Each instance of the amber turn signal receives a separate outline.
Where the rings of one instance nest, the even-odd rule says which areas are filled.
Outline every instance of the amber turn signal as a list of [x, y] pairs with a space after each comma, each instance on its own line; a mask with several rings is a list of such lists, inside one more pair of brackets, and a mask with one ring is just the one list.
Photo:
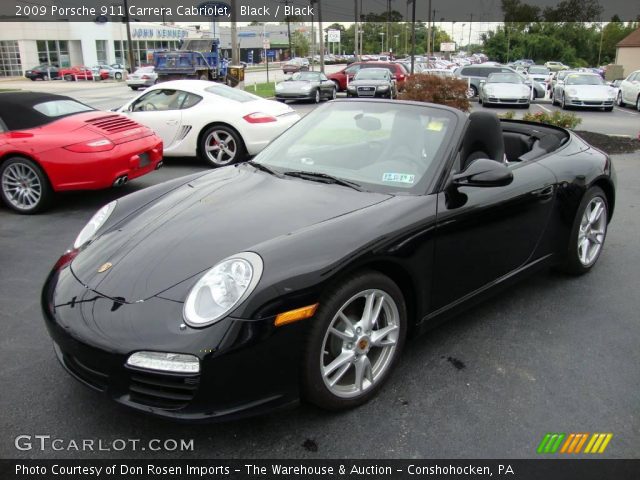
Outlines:
[[280, 326], [284, 325], [308, 318], [312, 317], [315, 313], [319, 305], [317, 302], [316, 304], [303, 307], [278, 314], [275, 320], [275, 326]]

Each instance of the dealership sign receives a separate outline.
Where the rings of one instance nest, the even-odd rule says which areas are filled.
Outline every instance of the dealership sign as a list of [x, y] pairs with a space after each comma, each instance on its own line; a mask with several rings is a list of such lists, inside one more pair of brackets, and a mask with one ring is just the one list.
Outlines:
[[335, 43], [340, 42], [341, 34], [340, 30], [328, 30], [327, 33], [327, 38], [328, 42], [333, 43]]
[[442, 42], [440, 45], [440, 51], [445, 52], [451, 52], [456, 50], [456, 43], [454, 42]]
[[187, 36], [188, 32], [185, 30], [178, 29], [156, 28], [131, 28], [131, 34], [133, 38], [141, 39], [154, 38], [181, 39]]

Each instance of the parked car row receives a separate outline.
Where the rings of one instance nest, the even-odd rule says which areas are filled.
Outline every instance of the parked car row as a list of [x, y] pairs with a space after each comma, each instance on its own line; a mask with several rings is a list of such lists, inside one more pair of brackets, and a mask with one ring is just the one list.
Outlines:
[[[39, 212], [51, 202], [55, 191], [100, 189], [120, 185], [160, 167], [164, 156], [198, 156], [215, 167], [231, 164], [258, 153], [271, 141], [299, 119], [299, 115], [290, 107], [217, 83], [195, 80], [180, 80], [153, 86], [113, 112], [100, 112], [67, 96], [28, 92], [0, 93], [0, 199], [16, 212], [27, 214]], [[325, 84], [334, 92], [334, 83], [325, 78]]]
[[123, 65], [119, 64], [114, 64], [110, 65], [102, 64], [95, 65], [90, 67], [81, 65], [68, 67], [61, 67], [51, 64], [41, 64], [25, 71], [25, 77], [33, 81], [40, 80], [48, 80], [63, 79], [68, 81], [81, 80], [103, 80], [110, 79], [121, 80], [127, 77], [127, 72]]

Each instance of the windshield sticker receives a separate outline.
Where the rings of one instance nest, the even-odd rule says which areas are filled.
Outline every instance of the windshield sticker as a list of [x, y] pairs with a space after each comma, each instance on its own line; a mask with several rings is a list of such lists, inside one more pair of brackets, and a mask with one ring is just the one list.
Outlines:
[[436, 131], [441, 131], [443, 127], [443, 123], [438, 121], [432, 121], [428, 123], [426, 127], [427, 130]]
[[384, 173], [381, 181], [387, 182], [404, 183], [409, 184], [413, 184], [415, 180], [415, 175], [411, 174], [395, 173]]

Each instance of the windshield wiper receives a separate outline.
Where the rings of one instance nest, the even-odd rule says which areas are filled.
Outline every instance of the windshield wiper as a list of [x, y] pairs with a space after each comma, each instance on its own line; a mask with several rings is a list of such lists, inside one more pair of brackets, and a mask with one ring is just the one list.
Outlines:
[[250, 160], [248, 161], [244, 163], [246, 163], [261, 171], [265, 172], [278, 177], [281, 178], [284, 176], [282, 174], [268, 167], [263, 164]]
[[343, 179], [324, 173], [304, 171], [286, 171], [283, 175], [305, 179], [313, 181], [318, 181], [323, 183], [334, 184], [348, 187], [358, 191], [363, 191], [361, 185], [355, 182]]

